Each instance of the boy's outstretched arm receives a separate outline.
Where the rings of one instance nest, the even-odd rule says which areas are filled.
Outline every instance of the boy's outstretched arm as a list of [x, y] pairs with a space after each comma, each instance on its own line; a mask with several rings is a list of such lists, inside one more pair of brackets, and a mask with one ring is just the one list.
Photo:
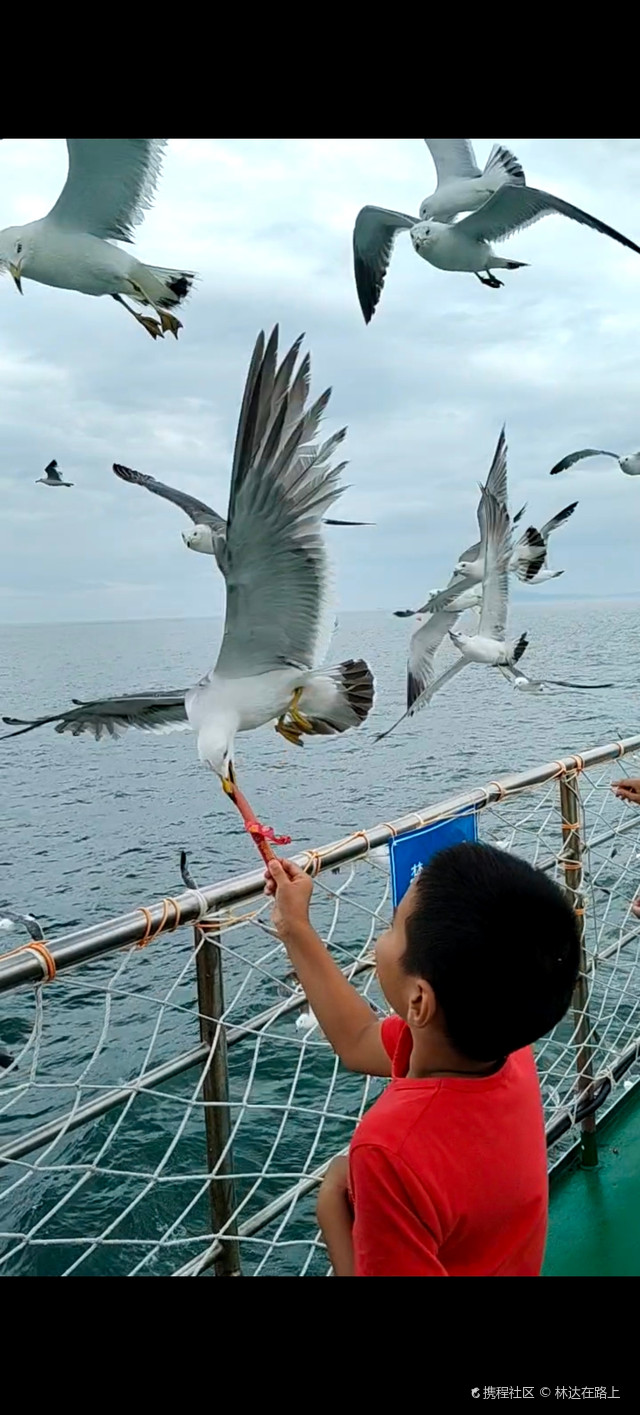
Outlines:
[[381, 1024], [374, 1016], [368, 1004], [342, 974], [310, 922], [309, 907], [313, 886], [311, 878], [297, 866], [288, 861], [271, 860], [266, 871], [266, 892], [275, 898], [273, 922], [287, 952], [310, 1006], [331, 1046], [348, 1069], [370, 1075], [391, 1076], [391, 1063], [381, 1039]]

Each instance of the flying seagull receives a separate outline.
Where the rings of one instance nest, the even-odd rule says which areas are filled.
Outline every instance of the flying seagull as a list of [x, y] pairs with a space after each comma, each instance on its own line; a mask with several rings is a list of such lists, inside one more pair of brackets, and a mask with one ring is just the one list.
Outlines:
[[[125, 307], [155, 340], [169, 330], [177, 338], [181, 323], [171, 311], [185, 300], [195, 279], [192, 273], [146, 265], [111, 242], [133, 242], [133, 229], [151, 207], [167, 139], [67, 139], [69, 166], [66, 184], [51, 211], [40, 220], [0, 230], [0, 268], [7, 268], [22, 294], [22, 278], [95, 296], [109, 295]], [[143, 307], [152, 307], [158, 319], [140, 314], [123, 299], [124, 294]]]
[[374, 206], [365, 206], [357, 215], [353, 237], [355, 279], [361, 308], [367, 323], [371, 320], [380, 296], [396, 235], [400, 230], [412, 228], [416, 223], [431, 219], [441, 222], [450, 222], [461, 212], [471, 212], [482, 206], [504, 183], [525, 184], [525, 174], [518, 160], [508, 149], [497, 145], [493, 147], [483, 173], [478, 166], [472, 146], [468, 139], [431, 140], [425, 139], [436, 168], [437, 186], [435, 192], [423, 200], [417, 218]]
[[72, 487], [74, 484], [67, 481], [63, 481], [62, 476], [58, 468], [57, 460], [53, 459], [45, 469], [45, 475], [37, 480], [35, 484], [42, 484], [53, 487], [61, 486], [66, 487]]
[[[450, 608], [453, 600], [459, 603], [460, 598], [481, 585], [484, 577], [484, 562], [481, 539], [463, 552], [446, 587], [441, 590], [432, 592], [427, 601], [417, 612], [421, 614]], [[500, 433], [489, 473], [485, 484], [480, 490], [494, 496], [497, 502], [507, 510], [507, 446], [504, 426]], [[540, 532], [533, 527], [528, 527], [515, 550], [522, 558], [522, 566], [534, 566], [540, 571], [546, 557], [546, 548]], [[511, 525], [520, 520], [526, 509], [526, 504], [516, 514]], [[473, 607], [476, 599], [473, 595], [471, 604], [463, 604], [463, 608]]]
[[620, 457], [617, 453], [600, 449], [586, 448], [570, 454], [557, 463], [551, 470], [550, 474], [554, 475], [568, 469], [579, 461], [596, 456], [602, 456], [612, 458], [617, 461], [623, 473], [630, 476], [640, 475], [640, 452]]
[[547, 678], [543, 680], [530, 679], [519, 669], [512, 664], [500, 665], [500, 671], [516, 690], [537, 694], [544, 694], [552, 692], [555, 688], [575, 690], [597, 690], [610, 688], [614, 686], [613, 682], [603, 683], [580, 683], [564, 680], [556, 680]]
[[[188, 533], [182, 532], [182, 538], [187, 548], [202, 553], [215, 555], [214, 545], [215, 539], [226, 534], [226, 522], [213, 509], [189, 494], [159, 482], [152, 477], [119, 464], [113, 463], [113, 471], [122, 481], [140, 486], [180, 507], [190, 518], [194, 524], [194, 530]], [[323, 518], [324, 524], [339, 526], [363, 526], [371, 523], [355, 522]], [[306, 454], [311, 461], [317, 457], [318, 448], [306, 449]]]
[[309, 355], [294, 374], [302, 335], [277, 366], [278, 326], [266, 344], [263, 332], [258, 336], [247, 376], [235, 444], [225, 536], [214, 534], [214, 555], [226, 581], [226, 614], [222, 641], [215, 666], [194, 688], [138, 693], [78, 704], [66, 712], [49, 714], [31, 721], [4, 718], [22, 733], [52, 722], [57, 732], [115, 734], [128, 725], [151, 731], [190, 727], [196, 732], [199, 759], [220, 777], [223, 787], [247, 819], [235, 778], [234, 757], [236, 735], [275, 721], [276, 730], [291, 743], [302, 745], [304, 736], [329, 736], [358, 726], [368, 716], [374, 700], [374, 681], [368, 665], [361, 659], [321, 668], [334, 625], [329, 561], [321, 528], [323, 514], [341, 494], [340, 475], [345, 464], [331, 461], [347, 430], [338, 431], [307, 460], [300, 457], [300, 448], [314, 440], [331, 395], [329, 389], [307, 410], [305, 397], [296, 425], [284, 435], [290, 403], [295, 406], [301, 387], [308, 389]]
[[354, 256], [356, 284], [365, 322], [369, 323], [380, 297], [395, 237], [401, 230], [408, 230], [414, 250], [422, 258], [437, 268], [448, 271], [472, 273], [485, 285], [498, 289], [502, 283], [492, 272], [497, 269], [513, 270], [524, 267], [526, 263], [503, 258], [494, 252], [490, 243], [501, 240], [548, 215], [559, 214], [604, 234], [640, 254], [640, 247], [628, 238], [591, 215], [553, 195], [522, 184], [503, 185], [480, 207], [458, 221], [449, 223], [429, 217], [422, 219], [400, 213], [367, 206], [359, 213], [354, 230]]
[[[376, 743], [387, 736], [408, 716], [412, 716], [430, 702], [435, 693], [470, 663], [474, 662], [493, 667], [516, 664], [529, 645], [525, 633], [516, 642], [506, 641], [508, 597], [509, 560], [512, 552], [510, 520], [505, 506], [485, 487], [483, 491], [478, 516], [481, 535], [480, 557], [484, 566], [481, 609], [477, 633], [472, 635], [458, 633], [451, 626], [444, 629], [460, 654], [460, 658], [436, 679], [433, 674], [433, 659], [426, 654], [420, 655], [420, 628], [413, 637], [415, 660], [414, 668], [415, 686], [417, 691], [413, 692], [409, 676], [407, 699], [412, 698], [404, 714], [386, 731], [377, 735]], [[433, 621], [441, 620], [441, 615], [433, 614]]]

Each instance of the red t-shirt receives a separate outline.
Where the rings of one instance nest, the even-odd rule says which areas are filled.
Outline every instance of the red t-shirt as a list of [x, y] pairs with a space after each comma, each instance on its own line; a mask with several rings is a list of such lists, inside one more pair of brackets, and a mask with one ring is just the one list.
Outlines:
[[353, 1231], [356, 1276], [540, 1276], [545, 1244], [548, 1207], [547, 1159], [540, 1089], [531, 1047], [511, 1054], [499, 1071], [490, 1076], [406, 1079], [413, 1044], [410, 1028], [394, 1015], [382, 1022], [382, 1041], [392, 1061], [392, 1081], [356, 1128], [349, 1153], [350, 1185], [355, 1217]]

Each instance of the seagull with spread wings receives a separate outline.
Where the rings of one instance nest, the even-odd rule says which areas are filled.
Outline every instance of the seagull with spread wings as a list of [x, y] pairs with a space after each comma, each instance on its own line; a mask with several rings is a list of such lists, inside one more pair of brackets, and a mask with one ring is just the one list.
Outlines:
[[[415, 253], [439, 270], [473, 273], [486, 287], [497, 288], [503, 284], [492, 272], [498, 269], [513, 270], [524, 267], [526, 263], [507, 259], [496, 254], [491, 243], [502, 240], [548, 215], [559, 214], [606, 235], [640, 255], [640, 246], [590, 214], [552, 194], [527, 186], [522, 168], [512, 154], [494, 164], [494, 187], [483, 202], [463, 205], [474, 194], [481, 195], [480, 176], [470, 147], [466, 159], [457, 149], [457, 144], [465, 145], [468, 140], [436, 140], [448, 150], [448, 173], [443, 172], [443, 195], [439, 203], [440, 177], [437, 192], [422, 206], [418, 217], [370, 206], [363, 207], [356, 219], [353, 241], [356, 286], [365, 321], [370, 322], [380, 298], [396, 235], [404, 230], [408, 231]], [[453, 219], [460, 210], [470, 212], [459, 220]], [[451, 199], [447, 200], [445, 195], [448, 182]], [[476, 170], [471, 181], [470, 162]], [[491, 167], [492, 154], [482, 179]], [[456, 177], [455, 164], [462, 164]]]
[[[484, 569], [481, 606], [477, 632], [473, 635], [456, 632], [446, 621], [455, 612], [447, 608], [435, 614], [415, 631], [410, 646], [407, 686], [407, 710], [391, 727], [376, 737], [376, 741], [384, 740], [403, 721], [428, 704], [436, 693], [468, 664], [474, 662], [492, 667], [515, 664], [524, 653], [528, 643], [526, 634], [513, 643], [506, 640], [508, 597], [509, 562], [512, 552], [510, 519], [506, 508], [486, 486], [482, 493], [478, 516], [481, 536], [480, 555]], [[447, 633], [461, 655], [440, 677], [435, 678], [434, 655], [437, 647]]]
[[[183, 303], [191, 289], [195, 276], [189, 272], [146, 265], [111, 242], [132, 243], [134, 229], [152, 203], [167, 139], [93, 139], [66, 139], [70, 166], [65, 186], [50, 212], [40, 220], [0, 230], [0, 268], [8, 269], [20, 294], [23, 278], [93, 296], [109, 295], [126, 308], [154, 339], [169, 331], [177, 338], [181, 323], [171, 311]], [[140, 314], [123, 299], [125, 295], [141, 306], [153, 308], [157, 318]]]
[[222, 641], [215, 667], [194, 687], [166, 692], [145, 692], [80, 703], [66, 712], [49, 714], [28, 722], [10, 718], [2, 719], [19, 729], [11, 737], [53, 722], [56, 732], [114, 734], [130, 726], [152, 731], [190, 727], [196, 732], [199, 759], [220, 777], [223, 786], [247, 819], [247, 804], [237, 788], [234, 765], [236, 734], [274, 722], [278, 732], [293, 744], [302, 745], [304, 736], [329, 736], [359, 726], [369, 714], [374, 698], [374, 679], [368, 666], [361, 658], [322, 668], [335, 623], [330, 567], [322, 530], [322, 516], [341, 494], [340, 475], [345, 464], [334, 464], [333, 454], [344, 439], [344, 428], [318, 447], [314, 457], [302, 458], [299, 449], [314, 442], [331, 393], [329, 389], [307, 410], [306, 398], [293, 428], [287, 416], [309, 379], [309, 355], [294, 374], [301, 338], [295, 342], [278, 367], [278, 326], [266, 342], [261, 332], [255, 346], [245, 386], [234, 451], [225, 535], [214, 533], [214, 554], [226, 582], [226, 614]]
[[483, 173], [478, 166], [472, 146], [468, 139], [424, 139], [436, 167], [437, 186], [435, 192], [423, 200], [417, 218], [379, 207], [365, 206], [356, 217], [353, 239], [355, 276], [358, 295], [365, 322], [370, 322], [379, 300], [396, 236], [401, 230], [411, 230], [416, 223], [431, 219], [440, 222], [450, 222], [461, 212], [471, 212], [484, 205], [504, 183], [525, 184], [525, 174], [518, 160], [508, 149], [497, 145], [493, 147]]
[[568, 469], [579, 461], [598, 456], [609, 457], [617, 461], [623, 473], [630, 476], [640, 475], [640, 452], [624, 456], [620, 456], [616, 453], [599, 449], [587, 448], [575, 452], [565, 457], [551, 469], [550, 475], [555, 475]]
[[[190, 494], [162, 483], [152, 477], [119, 464], [113, 463], [113, 473], [124, 482], [141, 486], [152, 493], [176, 505], [188, 515], [195, 528], [189, 533], [181, 532], [182, 538], [188, 549], [201, 553], [215, 555], [214, 546], [216, 539], [226, 534], [226, 522], [216, 511]], [[365, 526], [369, 523], [323, 518], [323, 524], [335, 526]], [[312, 463], [317, 456], [318, 448], [310, 448], [300, 451], [301, 466], [303, 455]], [[320, 469], [315, 463], [316, 472]]]
[[62, 480], [62, 475], [58, 468], [57, 460], [54, 459], [46, 466], [44, 476], [36, 480], [36, 484], [43, 484], [50, 487], [71, 487], [75, 484]]

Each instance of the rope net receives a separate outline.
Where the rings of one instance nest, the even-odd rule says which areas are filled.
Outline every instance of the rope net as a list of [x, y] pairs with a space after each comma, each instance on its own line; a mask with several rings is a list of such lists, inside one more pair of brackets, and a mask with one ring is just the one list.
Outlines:
[[[201, 928], [181, 927], [141, 947], [124, 948], [59, 972], [53, 981], [5, 992], [0, 998], [0, 1045], [13, 1063], [1, 1072], [0, 1275], [221, 1275], [317, 1275], [331, 1271], [315, 1220], [316, 1183], [334, 1154], [346, 1151], [356, 1122], [386, 1083], [345, 1072], [320, 1033], [291, 973], [285, 951], [270, 929], [270, 903], [258, 892], [242, 906], [208, 917]], [[630, 910], [640, 886], [639, 811], [613, 797], [610, 781], [635, 771], [633, 755], [564, 778], [575, 796], [583, 857], [583, 899], [587, 966], [581, 1001], [537, 1048], [552, 1163], [577, 1139], [578, 1055], [593, 1081], [588, 1097], [604, 1098], [598, 1118], [635, 1076], [633, 1046], [640, 1041], [640, 922]], [[391, 915], [388, 847], [369, 849], [361, 839], [362, 857], [317, 875], [311, 918], [338, 963], [381, 1016], [387, 1011], [372, 968], [372, 945]], [[565, 884], [578, 878], [562, 865], [568, 849], [562, 827], [558, 778], [527, 787], [478, 812], [478, 838], [518, 854]], [[207, 1023], [198, 1010], [196, 956], [206, 950], [210, 964], [218, 946], [222, 962], [224, 1004]], [[202, 1020], [209, 1026], [209, 1045], [199, 1042]]]

